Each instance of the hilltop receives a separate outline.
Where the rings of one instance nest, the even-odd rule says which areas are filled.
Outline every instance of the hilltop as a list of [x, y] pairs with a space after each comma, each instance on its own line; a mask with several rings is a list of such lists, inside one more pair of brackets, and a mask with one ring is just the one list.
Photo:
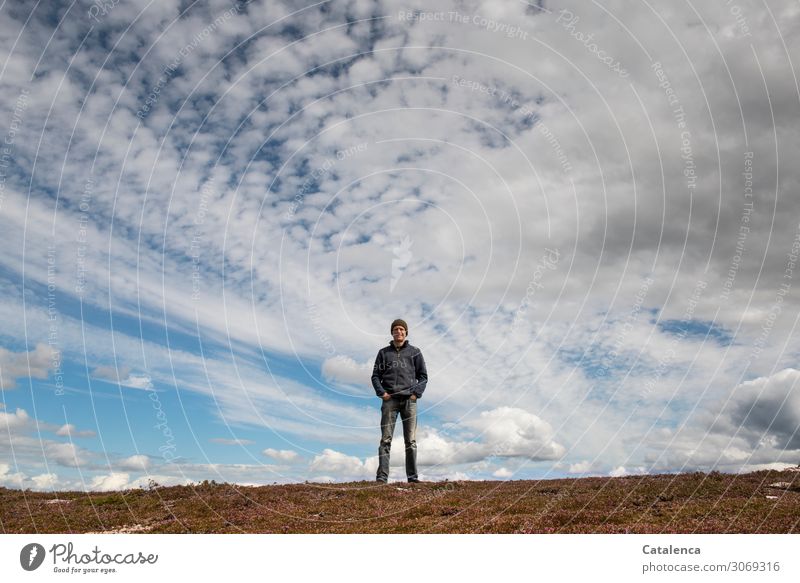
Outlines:
[[800, 471], [788, 470], [743, 474], [699, 473], [577, 479], [431, 482], [422, 484], [358, 482], [327, 484], [312, 483], [248, 487], [210, 482], [186, 486], [161, 487], [115, 492], [38, 492], [0, 488], [0, 531], [7, 533], [77, 533], [102, 532], [193, 533], [800, 533]]

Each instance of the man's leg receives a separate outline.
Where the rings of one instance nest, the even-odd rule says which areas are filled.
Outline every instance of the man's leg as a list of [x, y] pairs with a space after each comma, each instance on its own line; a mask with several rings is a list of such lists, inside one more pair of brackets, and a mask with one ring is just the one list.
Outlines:
[[379, 464], [375, 480], [387, 482], [388, 478], [390, 465], [390, 456], [391, 444], [398, 412], [397, 403], [395, 399], [391, 398], [382, 402], [381, 413], [381, 438], [379, 446]]
[[401, 418], [403, 425], [405, 448], [405, 452], [406, 474], [409, 481], [418, 481], [416, 461], [416, 443], [415, 439], [417, 419], [417, 402], [407, 399], [401, 413]]

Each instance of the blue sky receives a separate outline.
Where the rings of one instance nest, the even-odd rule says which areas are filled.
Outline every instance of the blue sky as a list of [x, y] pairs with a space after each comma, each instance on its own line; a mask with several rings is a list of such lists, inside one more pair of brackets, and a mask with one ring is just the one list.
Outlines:
[[[798, 157], [797, 5], [741, 2], [736, 16], [727, 6], [497, 2], [410, 4], [401, 1], [281, 2], [130, 2], [6, 3], [0, 9], [3, 101], [0, 114], [0, 227], [5, 245], [0, 258], [0, 485], [41, 489], [112, 489], [213, 479], [244, 484], [374, 479], [380, 407], [369, 380], [373, 360], [397, 316], [409, 321], [409, 338], [426, 356], [431, 379], [419, 408], [418, 451], [422, 479], [517, 479], [708, 470], [739, 472], [800, 462], [796, 266], [800, 247]], [[391, 479], [403, 479], [402, 433], [397, 428]]]

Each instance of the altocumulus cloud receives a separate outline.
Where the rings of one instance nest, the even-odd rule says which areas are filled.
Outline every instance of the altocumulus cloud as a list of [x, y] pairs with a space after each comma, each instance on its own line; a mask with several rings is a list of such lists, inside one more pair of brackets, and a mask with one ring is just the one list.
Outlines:
[[[410, 322], [410, 341], [424, 350], [431, 378], [420, 408], [419, 458], [429, 475], [495, 477], [722, 468], [731, 471], [798, 460], [796, 362], [800, 341], [794, 331], [800, 202], [790, 188], [800, 180], [794, 131], [800, 101], [787, 48], [797, 44], [796, 5], [788, 0], [763, 7], [741, 3], [747, 31], [724, 3], [695, 7], [563, 2], [534, 9], [524, 3], [444, 2], [435, 10], [464, 18], [423, 19], [398, 0], [300, 5], [294, 2], [136, 2], [120, 2], [97, 19], [45, 3], [4, 5], [0, 41], [7, 53], [0, 131], [10, 152], [0, 153], [0, 225], [6, 245], [0, 259], [2, 389], [31, 378], [32, 397], [7, 389], [0, 448], [18, 453], [21, 467], [3, 469], [4, 480], [44, 487], [78, 483], [77, 468], [87, 472], [87, 487], [110, 489], [143, 483], [149, 472], [172, 484], [207, 477], [254, 482], [369, 478], [373, 470], [380, 414], [368, 379], [374, 352], [388, 341], [387, 324], [398, 315]], [[109, 400], [108, 381], [143, 406], [133, 411], [138, 448], [116, 455], [102, 468], [103, 452], [49, 438], [42, 446], [30, 433], [38, 425], [62, 438], [93, 438], [61, 419], [57, 424], [29, 418], [30, 399], [53, 398], [50, 382], [58, 364], [68, 388], [63, 404], [76, 427], [94, 427], [89, 411], [89, 387]], [[185, 441], [253, 446], [276, 465], [262, 465], [242, 448], [217, 448], [215, 463], [162, 465], [151, 432], [155, 405]], [[626, 70], [621, 77], [599, 57], [603, 52]], [[41, 473], [42, 450], [59, 470]], [[218, 439], [218, 421], [236, 437]], [[122, 422], [106, 431], [119, 438]]]

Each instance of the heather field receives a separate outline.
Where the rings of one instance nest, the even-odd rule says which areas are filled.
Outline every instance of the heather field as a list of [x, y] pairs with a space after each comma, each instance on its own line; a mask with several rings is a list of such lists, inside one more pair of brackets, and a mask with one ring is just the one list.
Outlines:
[[117, 492], [69, 492], [47, 493], [0, 488], [0, 527], [4, 533], [78, 533], [101, 532], [182, 533], [795, 533], [800, 531], [800, 471], [764, 471], [740, 475], [713, 473], [548, 480], [431, 482], [418, 484], [357, 482], [330, 484], [312, 483], [248, 487], [208, 482], [191, 486], [161, 487], [153, 483], [150, 488]]

